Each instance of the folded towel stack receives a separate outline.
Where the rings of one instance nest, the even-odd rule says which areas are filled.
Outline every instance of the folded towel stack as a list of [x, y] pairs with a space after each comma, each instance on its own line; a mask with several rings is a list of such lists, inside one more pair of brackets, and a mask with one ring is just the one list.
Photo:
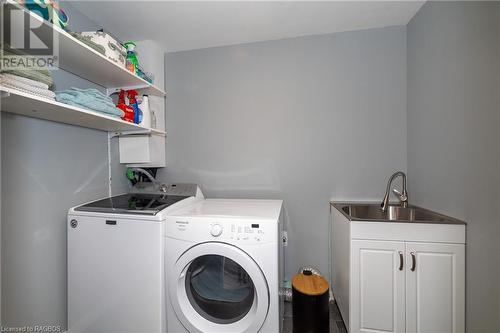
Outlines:
[[52, 78], [49, 71], [47, 70], [5, 70], [1, 72], [5, 74], [11, 74], [20, 77], [26, 78], [35, 81], [40, 82], [48, 86], [48, 87], [52, 86], [53, 82]]
[[[18, 70], [14, 69], [7, 70], [2, 70], [1, 73], [7, 74], [11, 74], [16, 76], [25, 78], [43, 83], [49, 87], [53, 85], [53, 81], [49, 70], [43, 69], [36, 70], [32, 69], [22, 69]], [[27, 55], [19, 51], [15, 53], [9, 52], [4, 47], [3, 51], [3, 55], [7, 56], [11, 56], [22, 57]], [[4, 46], [8, 46], [8, 44], [2, 44], [0, 41], [0, 49]], [[0, 58], [1, 61], [1, 55]]]
[[2, 73], [0, 76], [0, 84], [8, 88], [15, 89], [36, 96], [54, 100], [55, 96], [55, 93], [49, 90], [49, 85], [42, 82], [36, 81], [28, 78], [7, 73]]
[[56, 92], [56, 100], [63, 103], [88, 109], [116, 117], [120, 118], [124, 116], [124, 112], [115, 106], [111, 98], [95, 89], [81, 89], [72, 87], [71, 89], [63, 91]]

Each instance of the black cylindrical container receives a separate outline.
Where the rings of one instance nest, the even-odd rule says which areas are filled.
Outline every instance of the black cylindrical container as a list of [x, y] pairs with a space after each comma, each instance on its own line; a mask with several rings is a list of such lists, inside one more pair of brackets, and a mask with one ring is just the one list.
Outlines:
[[314, 275], [309, 271], [305, 270], [300, 274], [295, 275], [292, 280], [292, 290], [293, 296], [292, 300], [293, 314], [293, 333], [329, 333], [329, 290], [327, 281], [322, 276]]

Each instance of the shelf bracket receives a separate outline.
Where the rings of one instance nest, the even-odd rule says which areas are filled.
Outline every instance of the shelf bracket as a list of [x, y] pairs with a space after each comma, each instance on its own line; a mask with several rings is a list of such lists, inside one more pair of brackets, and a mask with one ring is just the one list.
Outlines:
[[113, 95], [111, 94], [117, 93], [121, 90], [126, 90], [124, 91], [131, 90], [137, 90], [146, 89], [150, 87], [151, 86], [145, 85], [138, 85], [136, 86], [117, 87], [107, 88], [106, 91], [108, 96]]
[[145, 93], [152, 96], [163, 97], [167, 96], [165, 92], [151, 85], [145, 84], [140, 85], [128, 86], [106, 88], [106, 93], [109, 97], [113, 94], [117, 93], [121, 90], [137, 90], [139, 94]]
[[159, 135], [166, 136], [162, 133], [156, 133], [148, 129], [144, 129], [146, 130], [135, 130], [121, 131], [117, 131], [111, 132], [109, 133], [110, 137], [110, 138], [117, 137], [129, 136], [140, 135], [150, 135], [148, 136], [155, 135]]

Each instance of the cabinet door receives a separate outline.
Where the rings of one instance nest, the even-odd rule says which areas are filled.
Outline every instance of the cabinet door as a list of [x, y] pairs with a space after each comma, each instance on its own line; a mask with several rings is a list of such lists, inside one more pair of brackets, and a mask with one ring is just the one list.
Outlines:
[[464, 332], [465, 327], [465, 246], [460, 244], [416, 243], [408, 242], [406, 246], [407, 278], [407, 287], [406, 308], [407, 332], [432, 333]]
[[350, 333], [361, 332], [405, 332], [405, 282], [404, 253], [405, 247], [404, 242], [376, 241], [352, 240], [351, 245], [351, 284], [350, 288], [351, 300], [350, 313], [351, 311]]

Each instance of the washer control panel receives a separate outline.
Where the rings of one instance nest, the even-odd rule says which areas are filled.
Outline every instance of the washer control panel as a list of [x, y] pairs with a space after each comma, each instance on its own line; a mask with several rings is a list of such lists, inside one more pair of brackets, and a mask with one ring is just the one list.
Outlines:
[[166, 236], [173, 238], [191, 241], [209, 241], [211, 240], [224, 241], [231, 243], [250, 244], [261, 244], [265, 242], [276, 242], [278, 238], [278, 227], [279, 221], [238, 219], [208, 218], [203, 219], [197, 218], [186, 219], [171, 217], [167, 217], [167, 223]]

